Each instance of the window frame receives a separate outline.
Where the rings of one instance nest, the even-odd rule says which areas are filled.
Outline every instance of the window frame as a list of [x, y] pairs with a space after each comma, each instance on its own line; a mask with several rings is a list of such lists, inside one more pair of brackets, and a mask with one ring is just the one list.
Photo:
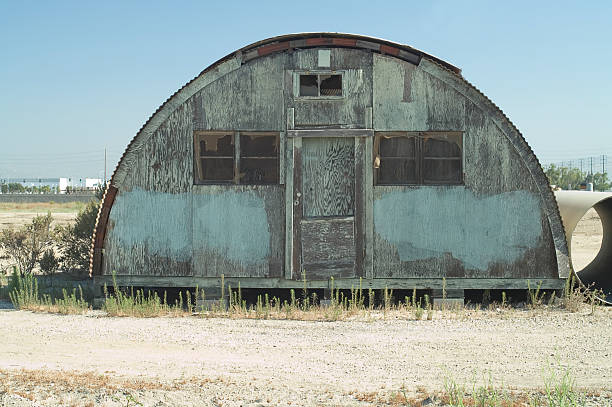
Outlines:
[[[293, 74], [294, 98], [301, 100], [341, 100], [346, 98], [346, 90], [344, 70], [303, 70], [301, 71], [294, 71]], [[341, 78], [341, 95], [320, 95], [320, 75], [339, 75]], [[317, 75], [317, 88], [318, 96], [304, 96], [300, 95], [300, 75]]]
[[[194, 130], [193, 135], [193, 185], [281, 185], [281, 137], [280, 132], [268, 131], [247, 131], [213, 130]], [[262, 136], [275, 136], [277, 149], [275, 157], [267, 156], [261, 158], [269, 160], [276, 159], [277, 165], [277, 177], [275, 181], [270, 183], [256, 182], [240, 182], [241, 159], [257, 159], [261, 157], [254, 156], [245, 156], [240, 145], [240, 139], [242, 135], [249, 136], [259, 135]], [[232, 171], [233, 175], [232, 179], [222, 180], [207, 180], [203, 178], [203, 170], [201, 160], [206, 158], [217, 159], [232, 159]], [[203, 156], [200, 147], [200, 142], [207, 136], [227, 136], [231, 136], [231, 142], [233, 146], [233, 156]]]
[[[374, 172], [373, 180], [375, 186], [425, 186], [448, 185], [464, 185], [464, 181], [465, 139], [463, 131], [423, 131], [419, 132], [395, 131], [390, 131], [386, 132], [375, 132], [373, 143], [373, 164]], [[380, 182], [380, 163], [384, 160], [406, 160], [412, 158], [405, 156], [394, 156], [382, 157], [380, 154], [380, 142], [383, 137], [415, 137], [414, 156], [415, 164], [416, 182], [408, 182], [392, 183]], [[459, 157], [425, 157], [425, 151], [424, 147], [425, 139], [429, 137], [442, 136], [444, 135], [460, 137], [460, 145], [461, 151]], [[429, 181], [425, 179], [425, 162], [428, 160], [453, 161], [459, 161], [459, 181]]]

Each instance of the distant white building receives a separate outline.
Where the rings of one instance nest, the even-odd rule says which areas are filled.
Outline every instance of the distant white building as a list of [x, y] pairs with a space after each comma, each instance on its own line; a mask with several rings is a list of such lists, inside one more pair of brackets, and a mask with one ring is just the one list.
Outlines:
[[85, 188], [88, 189], [95, 189], [102, 185], [102, 179], [98, 178], [86, 178], [85, 181]]
[[59, 191], [59, 193], [64, 194], [68, 189], [85, 190], [94, 190], [104, 183], [101, 178], [77, 178], [61, 177], [59, 178], [0, 178], [0, 184], [6, 184], [17, 183], [22, 185], [25, 187], [36, 187], [40, 188], [44, 186], [49, 186], [52, 192]]

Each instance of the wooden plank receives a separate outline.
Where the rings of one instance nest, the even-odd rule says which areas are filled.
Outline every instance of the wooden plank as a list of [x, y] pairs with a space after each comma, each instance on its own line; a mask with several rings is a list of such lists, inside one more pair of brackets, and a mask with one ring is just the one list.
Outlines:
[[294, 108], [288, 108], [287, 111], [287, 130], [293, 130], [294, 128], [294, 118], [295, 112]]
[[286, 132], [280, 132], [279, 139], [279, 182], [281, 185], [285, 185], [286, 157]]
[[355, 176], [354, 172], [355, 148], [353, 139], [333, 138], [320, 138], [316, 139], [307, 139], [303, 140], [301, 173], [303, 182], [302, 189], [303, 213], [304, 218], [338, 216], [353, 216], [355, 208]]
[[[464, 289], [486, 289], [503, 290], [535, 288], [540, 284], [540, 290], [562, 289], [565, 284], [565, 279], [537, 279], [533, 280], [523, 279], [475, 279], [450, 278], [446, 279], [385, 279], [361, 280], [362, 288], [382, 289], [386, 288], [393, 289], [440, 289], [444, 286], [447, 290]], [[221, 283], [221, 277], [156, 276], [117, 275], [116, 278], [119, 286], [162, 287], [193, 287], [197, 286], [201, 288], [212, 287], [219, 287]], [[237, 288], [239, 283], [242, 288], [257, 288], [264, 289], [277, 288], [288, 289], [292, 288], [298, 289], [303, 287], [303, 281], [278, 278], [246, 278], [224, 277], [225, 284]], [[360, 278], [341, 278], [334, 280], [334, 288], [347, 289], [360, 286]], [[329, 279], [309, 279], [305, 282], [308, 288], [330, 288], [331, 283]], [[108, 275], [94, 276], [94, 285], [112, 285], [112, 276]]]
[[374, 275], [373, 266], [374, 231], [373, 206], [373, 138], [369, 138], [365, 140], [364, 167], [364, 188], [365, 210], [364, 216], [365, 230], [365, 256], [364, 265], [366, 278], [372, 279]]
[[293, 216], [294, 208], [293, 202], [294, 168], [294, 160], [293, 156], [294, 146], [294, 139], [287, 139], [286, 156], [286, 170], [285, 174], [286, 178], [285, 197], [285, 271], [284, 275], [286, 279], [291, 279], [293, 252]]
[[355, 228], [355, 220], [352, 216], [348, 218], [341, 218], [310, 220], [301, 220], [302, 247], [302, 267], [308, 271], [311, 269], [323, 269], [327, 267], [331, 269], [338, 268], [353, 268], [355, 261], [355, 238], [354, 234]]
[[293, 143], [294, 145], [293, 162], [294, 160], [292, 201], [293, 205], [293, 234], [292, 257], [292, 278], [297, 279], [301, 279], [301, 229], [300, 225], [303, 212], [303, 196], [301, 192], [302, 188], [302, 138], [296, 138]]
[[364, 224], [365, 218], [364, 214], [365, 210], [364, 205], [364, 185], [363, 180], [364, 166], [364, 162], [363, 158], [366, 140], [362, 138], [355, 138], [355, 157], [354, 161], [355, 165], [355, 212], [354, 231], [355, 237], [354, 241], [355, 255], [355, 272], [357, 276], [364, 276], [364, 258], [365, 254], [364, 241]]
[[287, 130], [287, 137], [323, 137], [327, 138], [330, 137], [334, 138], [343, 137], [373, 137], [374, 133], [372, 129], [313, 129], [309, 130]]
[[240, 175], [240, 166], [239, 168], [240, 162], [240, 132], [236, 131], [235, 133], [234, 131], [234, 175], [233, 180], [234, 184], [238, 184], [239, 183]]

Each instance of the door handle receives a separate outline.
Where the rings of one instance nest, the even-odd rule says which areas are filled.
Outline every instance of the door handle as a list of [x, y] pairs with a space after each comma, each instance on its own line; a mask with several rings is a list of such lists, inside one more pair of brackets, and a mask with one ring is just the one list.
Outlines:
[[301, 193], [298, 191], [296, 191], [296, 199], [294, 201], [294, 206], [298, 206], [300, 203]]

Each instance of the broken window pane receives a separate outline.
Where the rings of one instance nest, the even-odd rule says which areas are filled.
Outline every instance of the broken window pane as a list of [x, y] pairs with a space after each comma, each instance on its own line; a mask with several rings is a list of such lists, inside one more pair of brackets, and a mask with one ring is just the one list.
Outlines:
[[206, 135], [200, 135], [200, 140], [199, 144], [200, 150], [200, 156], [213, 156], [234, 157], [234, 150], [233, 135], [230, 134], [226, 135], [208, 134]]
[[382, 157], [415, 157], [416, 153], [415, 148], [416, 137], [412, 136], [384, 136], [380, 138], [379, 153]]
[[233, 158], [225, 158], [207, 157], [207, 158], [200, 158], [201, 174], [202, 181], [225, 181], [230, 182], [233, 180], [234, 172], [234, 162]]
[[428, 134], [423, 137], [424, 143], [424, 157], [451, 157], [458, 158], [462, 156], [461, 147], [461, 136], [453, 135], [434, 135]]
[[239, 182], [242, 184], [274, 184], [279, 183], [279, 134], [257, 134], [243, 133], [240, 139], [240, 163]]
[[462, 157], [463, 135], [459, 132], [426, 132], [420, 133], [410, 132], [400, 133], [391, 132], [387, 133], [377, 133], [374, 145], [374, 167], [376, 171], [376, 183], [380, 185], [389, 184], [403, 185], [444, 184], [461, 184], [463, 180], [463, 168]]
[[381, 185], [388, 184], [388, 185], [399, 184], [413, 184], [417, 183], [416, 164], [416, 159], [408, 159], [388, 158], [380, 160], [380, 166], [378, 170], [378, 178], [377, 183]]
[[273, 157], [278, 156], [278, 136], [273, 135], [240, 134], [240, 142], [241, 156], [250, 157]]
[[318, 84], [317, 79], [318, 79], [317, 75], [300, 75], [300, 91], [299, 96], [319, 96], [318, 91]]
[[435, 183], [460, 183], [462, 176], [461, 160], [459, 159], [424, 158], [423, 173], [424, 183], [428, 184]]
[[241, 158], [240, 169], [240, 184], [275, 184], [279, 182], [279, 160], [276, 158]]
[[320, 96], [342, 96], [342, 75], [319, 75], [320, 89]]

